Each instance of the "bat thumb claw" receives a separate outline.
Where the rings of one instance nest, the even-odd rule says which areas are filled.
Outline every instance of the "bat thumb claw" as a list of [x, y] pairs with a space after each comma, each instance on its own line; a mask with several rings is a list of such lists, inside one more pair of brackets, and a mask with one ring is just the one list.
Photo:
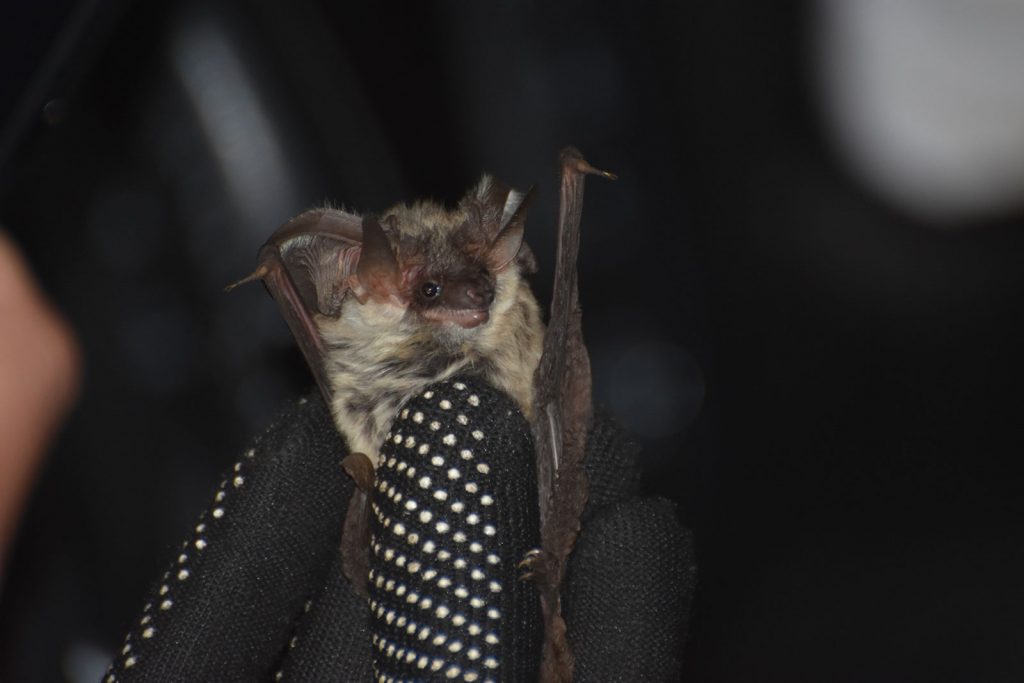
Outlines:
[[375, 473], [374, 467], [369, 457], [363, 453], [359, 452], [354, 452], [345, 457], [341, 464], [343, 468], [355, 482], [358, 488], [365, 493], [369, 494], [373, 488]]
[[560, 158], [564, 168], [570, 169], [580, 174], [598, 175], [611, 180], [615, 180], [619, 177], [611, 172], [599, 169], [593, 166], [585, 159], [580, 151], [574, 147], [565, 147], [560, 154]]
[[600, 176], [610, 180], [618, 180], [618, 175], [609, 171], [599, 169], [591, 165], [584, 159], [580, 159], [577, 163], [577, 172]]
[[225, 292], [229, 292], [241, 285], [247, 284], [253, 281], [262, 279], [269, 271], [266, 267], [261, 265], [259, 268], [248, 276], [228, 285], [224, 289]]

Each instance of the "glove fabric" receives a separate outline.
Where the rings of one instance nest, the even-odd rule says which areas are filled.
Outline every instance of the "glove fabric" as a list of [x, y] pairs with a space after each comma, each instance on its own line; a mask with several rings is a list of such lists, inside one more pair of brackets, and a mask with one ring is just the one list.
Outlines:
[[[537, 677], [542, 630], [536, 587], [518, 579], [517, 562], [540, 541], [533, 443], [528, 424], [510, 399], [473, 376], [436, 383], [402, 407], [384, 447], [375, 485], [369, 604], [352, 589], [341, 570], [341, 531], [353, 484], [340, 465], [348, 451], [320, 397], [315, 394], [289, 405], [222, 480], [210, 504], [149, 595], [103, 681], [340, 681], [399, 680], [532, 681]], [[563, 589], [563, 608], [579, 681], [678, 681], [688, 616], [697, 579], [691, 534], [680, 525], [670, 501], [638, 497], [637, 445], [606, 415], [598, 414], [588, 440], [586, 462], [591, 490]]]

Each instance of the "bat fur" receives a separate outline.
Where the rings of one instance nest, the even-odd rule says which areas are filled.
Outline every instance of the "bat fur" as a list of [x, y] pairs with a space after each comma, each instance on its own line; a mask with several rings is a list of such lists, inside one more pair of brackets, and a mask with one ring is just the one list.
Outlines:
[[[333, 394], [332, 411], [337, 427], [348, 439], [350, 450], [368, 454], [373, 462], [400, 405], [422, 388], [468, 369], [509, 394], [517, 402], [528, 419], [532, 416], [534, 372], [540, 360], [544, 330], [539, 307], [521, 271], [533, 261], [530, 257], [519, 259], [494, 274], [494, 299], [487, 322], [471, 327], [431, 320], [399, 299], [359, 301], [354, 295], [344, 298], [338, 318], [318, 317], [316, 322], [327, 349], [326, 372]], [[479, 218], [473, 215], [474, 198], [485, 197], [494, 182], [487, 176], [453, 211], [431, 202], [395, 206], [381, 215], [381, 224], [392, 226], [391, 243], [399, 245], [397, 256], [400, 267], [419, 266], [440, 274], [461, 265], [468, 255], [459, 252], [459, 242], [453, 238]]]
[[558, 253], [551, 316], [546, 333], [536, 301], [523, 276], [535, 269], [532, 253], [522, 240], [527, 197], [487, 176], [452, 210], [430, 201], [396, 206], [377, 217], [328, 208], [307, 211], [281, 227], [261, 249], [258, 270], [235, 285], [261, 278], [277, 301], [352, 452], [343, 464], [359, 485], [350, 502], [342, 545], [343, 565], [356, 590], [366, 591], [369, 499], [381, 445], [401, 404], [427, 386], [468, 370], [510, 395], [533, 425], [537, 452], [542, 547], [531, 551], [520, 565], [539, 587], [546, 634], [539, 678], [544, 683], [570, 681], [575, 667], [560, 609], [560, 589], [567, 559], [574, 545], [588, 488], [582, 460], [591, 417], [589, 361], [581, 335], [576, 264], [585, 175], [616, 176], [589, 166], [576, 148], [562, 149]]

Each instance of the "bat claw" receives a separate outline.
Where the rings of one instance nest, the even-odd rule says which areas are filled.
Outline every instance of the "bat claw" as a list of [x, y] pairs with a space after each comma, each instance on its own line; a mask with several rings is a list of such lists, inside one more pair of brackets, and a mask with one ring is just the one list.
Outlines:
[[264, 278], [268, 272], [268, 268], [264, 265], [260, 265], [253, 273], [239, 280], [228, 285], [224, 289], [225, 292], [229, 292], [241, 285], [247, 284], [247, 283]]
[[375, 475], [375, 471], [372, 463], [369, 457], [363, 453], [359, 452], [355, 452], [348, 455], [342, 462], [342, 467], [354, 481], [357, 487], [364, 493], [368, 494], [372, 491]]
[[553, 577], [558, 575], [555, 558], [549, 553], [540, 548], [536, 548], [527, 552], [523, 560], [518, 563], [517, 569], [528, 570], [518, 578], [522, 581], [532, 581], [541, 585], [551, 584]]
[[597, 175], [613, 181], [619, 178], [617, 174], [594, 167], [583, 157], [581, 152], [573, 147], [566, 147], [561, 153], [562, 164], [578, 173], [583, 174]]
[[577, 168], [580, 172], [603, 177], [610, 180], [618, 180], [618, 175], [612, 172], [595, 168], [583, 159]]
[[517, 568], [521, 568], [530, 565], [543, 555], [544, 551], [540, 548], [535, 548], [530, 550], [525, 554], [524, 559], [517, 564]]

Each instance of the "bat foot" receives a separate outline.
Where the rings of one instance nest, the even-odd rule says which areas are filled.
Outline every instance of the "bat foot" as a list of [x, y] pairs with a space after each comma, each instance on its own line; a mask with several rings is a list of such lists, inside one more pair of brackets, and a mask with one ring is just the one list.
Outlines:
[[556, 587], [560, 577], [559, 564], [556, 558], [550, 553], [540, 548], [536, 548], [527, 552], [523, 559], [518, 563], [517, 568], [524, 571], [519, 577], [519, 581], [530, 581], [545, 589]]
[[535, 562], [544, 555], [544, 551], [540, 548], [535, 548], [530, 550], [525, 554], [524, 559], [517, 564], [517, 568], [524, 568]]
[[561, 608], [558, 587], [561, 581], [561, 564], [553, 554], [540, 548], [536, 548], [527, 552], [522, 560], [518, 563], [517, 568], [527, 570], [518, 578], [522, 581], [531, 581], [538, 587], [545, 626], [545, 641], [540, 672], [538, 680], [542, 683], [571, 683], [574, 666], [574, 659], [567, 640], [567, 631], [565, 622], [561, 615]]

